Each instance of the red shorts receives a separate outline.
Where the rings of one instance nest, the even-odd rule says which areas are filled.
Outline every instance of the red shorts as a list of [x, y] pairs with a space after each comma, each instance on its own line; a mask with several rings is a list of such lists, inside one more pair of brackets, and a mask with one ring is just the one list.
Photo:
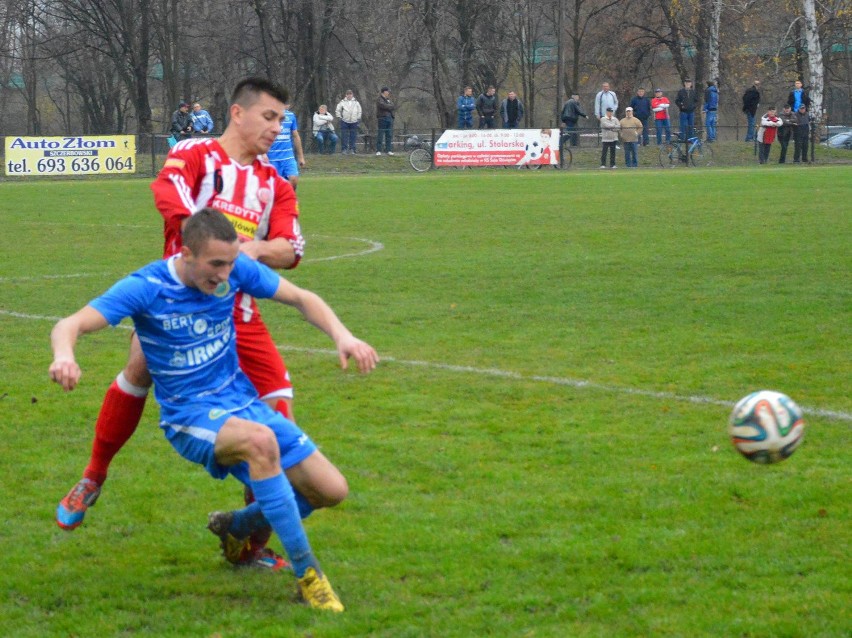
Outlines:
[[274, 398], [293, 398], [293, 389], [289, 374], [282, 357], [275, 345], [265, 325], [259, 318], [249, 322], [235, 321], [237, 355], [240, 367], [255, 387], [261, 399]]

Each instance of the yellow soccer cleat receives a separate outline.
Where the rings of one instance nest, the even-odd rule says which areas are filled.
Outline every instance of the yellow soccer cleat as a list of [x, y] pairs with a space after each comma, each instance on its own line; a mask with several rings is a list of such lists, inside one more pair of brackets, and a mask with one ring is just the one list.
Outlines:
[[321, 609], [337, 612], [344, 612], [344, 607], [332, 587], [325, 575], [318, 573], [313, 567], [309, 567], [306, 571], [303, 577], [299, 578], [297, 582], [302, 600], [312, 608]]

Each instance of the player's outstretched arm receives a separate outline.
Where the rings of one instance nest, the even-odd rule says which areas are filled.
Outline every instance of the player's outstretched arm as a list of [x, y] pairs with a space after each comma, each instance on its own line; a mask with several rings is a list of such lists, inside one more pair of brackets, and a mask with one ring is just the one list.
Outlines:
[[298, 287], [282, 278], [279, 282], [279, 286], [273, 299], [281, 303], [292, 306], [300, 311], [307, 321], [327, 334], [336, 344], [342, 369], [347, 369], [349, 357], [354, 359], [360, 371], [366, 373], [372, 371], [377, 365], [379, 358], [373, 347], [352, 335], [324, 300], [314, 293]]
[[54, 327], [51, 333], [51, 342], [54, 358], [49, 368], [49, 373], [51, 380], [61, 385], [66, 392], [74, 389], [78, 383], [82, 373], [74, 357], [74, 349], [77, 340], [80, 335], [99, 330], [106, 327], [108, 323], [102, 314], [90, 306], [86, 306], [76, 313], [59, 321]]

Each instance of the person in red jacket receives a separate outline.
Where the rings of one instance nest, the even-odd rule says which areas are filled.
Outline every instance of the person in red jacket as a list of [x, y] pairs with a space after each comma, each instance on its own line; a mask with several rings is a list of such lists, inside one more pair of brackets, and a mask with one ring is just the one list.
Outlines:
[[654, 97], [651, 101], [651, 108], [655, 118], [654, 122], [656, 133], [656, 139], [658, 147], [662, 142], [662, 134], [665, 129], [666, 143], [671, 143], [671, 131], [669, 111], [670, 105], [668, 98], [663, 95], [662, 89], [656, 88]]
[[764, 164], [768, 162], [771, 146], [776, 137], [778, 129], [783, 125], [783, 121], [777, 117], [775, 107], [771, 105], [766, 113], [762, 116], [757, 138], [759, 145], [759, 163]]

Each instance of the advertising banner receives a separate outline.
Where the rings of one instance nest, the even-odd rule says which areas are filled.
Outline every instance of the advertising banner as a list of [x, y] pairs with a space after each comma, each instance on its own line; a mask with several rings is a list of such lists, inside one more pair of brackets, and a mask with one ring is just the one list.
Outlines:
[[436, 143], [434, 150], [434, 166], [509, 166], [532, 165], [559, 165], [559, 148], [560, 132], [558, 128], [548, 129], [494, 129], [472, 130], [445, 130]]
[[19, 176], [23, 177], [57, 175], [80, 175], [134, 173], [136, 169], [136, 138], [132, 135], [110, 136], [25, 137], [5, 137], [5, 174], [9, 177]]

